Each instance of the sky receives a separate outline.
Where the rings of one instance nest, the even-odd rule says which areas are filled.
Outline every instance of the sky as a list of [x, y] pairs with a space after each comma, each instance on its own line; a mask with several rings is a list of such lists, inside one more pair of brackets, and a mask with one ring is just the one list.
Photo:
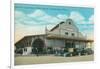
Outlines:
[[18, 3], [14, 5], [14, 13], [15, 17], [14, 15], [15, 31], [15, 42], [16, 42], [25, 36], [30, 35], [41, 34], [45, 33], [45, 28], [46, 26], [48, 30], [52, 29], [53, 27], [62, 21], [66, 20], [66, 19], [70, 18], [74, 20], [75, 24], [79, 29], [79, 31], [83, 33], [83, 35], [87, 36], [87, 38], [92, 39], [93, 39], [94, 23], [94, 8], [83, 7], [79, 7], [63, 6], [57, 6], [41, 5], [25, 4], [18, 4]]

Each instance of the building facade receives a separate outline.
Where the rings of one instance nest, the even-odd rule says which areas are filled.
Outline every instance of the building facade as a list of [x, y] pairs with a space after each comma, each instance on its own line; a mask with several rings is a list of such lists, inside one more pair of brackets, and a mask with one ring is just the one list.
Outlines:
[[67, 51], [65, 52], [74, 52], [74, 49], [82, 49], [91, 48], [93, 43], [93, 40], [89, 40], [84, 36], [82, 34], [79, 30], [75, 25], [74, 21], [72, 19], [68, 19], [65, 21], [63, 21], [58, 24], [50, 30], [47, 30], [46, 28], [45, 34], [36, 35], [26, 36], [17, 42], [15, 43], [16, 51], [18, 51], [14, 53], [18, 53], [21, 49], [21, 53], [24, 55], [34, 54], [38, 52], [38, 53], [42, 54], [47, 53], [49, 53], [49, 51], [61, 50], [63, 49]]

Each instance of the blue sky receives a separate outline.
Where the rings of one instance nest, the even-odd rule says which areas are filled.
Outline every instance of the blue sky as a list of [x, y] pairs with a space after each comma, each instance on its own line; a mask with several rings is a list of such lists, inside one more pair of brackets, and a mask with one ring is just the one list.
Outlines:
[[[21, 11], [27, 14], [29, 14], [38, 9], [43, 10], [50, 15], [55, 16], [56, 16], [56, 15], [61, 13], [67, 15], [65, 14], [69, 15], [70, 13], [70, 12], [74, 11], [79, 12], [87, 19], [88, 18], [93, 14], [94, 14], [93, 8], [86, 8], [82, 7], [84, 8], [80, 7], [74, 7], [60, 6], [53, 6], [45, 5], [47, 6], [43, 5], [39, 5], [25, 4], [15, 4], [15, 10]], [[58, 12], [58, 10], [59, 10], [59, 11]]]
[[[47, 28], [50, 29], [60, 22], [60, 21], [67, 20], [65, 19], [70, 18], [74, 20], [76, 26], [79, 28], [80, 32], [87, 34], [88, 36], [93, 35], [94, 18], [94, 9], [92, 8], [81, 7], [77, 7], [61, 6], [54, 6], [44, 5], [40, 5], [24, 4], [15, 4], [15, 27], [16, 29], [14, 30], [18, 31], [16, 33], [18, 34], [20, 30], [24, 31], [26, 30], [29, 32], [24, 32], [26, 35], [26, 33], [29, 34], [34, 30], [32, 29], [36, 29], [33, 31], [38, 33], [37, 34], [40, 32], [41, 34], [42, 32], [38, 30], [45, 28], [45, 26], [49, 27]], [[31, 34], [33, 34], [32, 32]]]

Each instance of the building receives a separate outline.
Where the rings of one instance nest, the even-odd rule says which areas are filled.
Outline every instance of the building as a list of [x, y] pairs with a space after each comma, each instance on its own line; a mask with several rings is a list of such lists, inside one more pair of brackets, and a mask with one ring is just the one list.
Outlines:
[[58, 24], [50, 30], [47, 30], [46, 28], [45, 34], [36, 35], [26, 36], [17, 42], [15, 43], [16, 51], [22, 50], [22, 54], [25, 55], [33, 54], [37, 52], [38, 50], [38, 53], [42, 54], [48, 52], [46, 51], [57, 50], [64, 49], [69, 52], [73, 52], [75, 48], [76, 50], [76, 48], [80, 49], [85, 48], [83, 49], [87, 48], [91, 48], [93, 43], [93, 40], [88, 40], [85, 36], [84, 37], [80, 31], [79, 33], [79, 30], [75, 25], [73, 20], [72, 19], [68, 19], [65, 21], [63, 21]]

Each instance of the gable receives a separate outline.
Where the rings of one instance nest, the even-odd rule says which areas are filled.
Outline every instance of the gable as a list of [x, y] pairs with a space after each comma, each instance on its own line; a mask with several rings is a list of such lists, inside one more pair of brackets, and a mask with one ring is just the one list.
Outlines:
[[78, 29], [75, 25], [73, 20], [72, 19], [68, 19], [62, 24], [60, 24], [60, 29], [63, 30], [76, 31], [78, 31]]
[[74, 21], [72, 19], [68, 19], [65, 21], [63, 21], [50, 30], [51, 33], [56, 34], [66, 35], [71, 36], [78, 36], [79, 35], [79, 31], [75, 24], [74, 25]]
[[65, 21], [63, 21], [58, 24], [53, 28], [49, 31], [53, 31], [59, 28], [60, 26], [61, 28], [62, 29], [69, 29], [78, 30], [78, 29], [75, 25], [73, 20], [72, 19], [68, 19]]

